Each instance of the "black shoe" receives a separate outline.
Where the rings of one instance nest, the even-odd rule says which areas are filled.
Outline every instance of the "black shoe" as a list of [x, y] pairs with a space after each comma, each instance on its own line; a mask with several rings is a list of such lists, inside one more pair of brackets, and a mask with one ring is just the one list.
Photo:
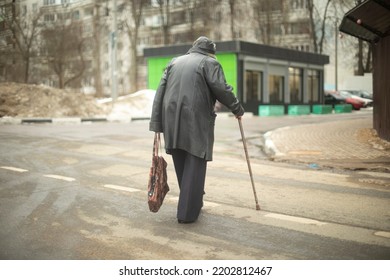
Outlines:
[[186, 224], [193, 223], [196, 221], [186, 221], [178, 219], [178, 223], [182, 224]]

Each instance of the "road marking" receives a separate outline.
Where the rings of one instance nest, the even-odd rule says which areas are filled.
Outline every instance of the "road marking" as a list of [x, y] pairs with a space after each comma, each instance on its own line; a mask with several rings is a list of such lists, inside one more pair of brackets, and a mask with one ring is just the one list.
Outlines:
[[374, 233], [374, 235], [387, 238], [390, 238], [390, 232], [380, 231], [378, 231]]
[[43, 176], [45, 177], [61, 180], [71, 182], [77, 180], [74, 178], [68, 177], [57, 175], [52, 174], [48, 174]]
[[266, 214], [265, 217], [275, 218], [277, 219], [295, 222], [305, 224], [309, 224], [321, 226], [326, 224], [328, 223], [321, 222], [316, 220], [298, 217], [286, 215], [271, 213], [270, 214]]
[[29, 171], [24, 169], [13, 167], [5, 166], [1, 166], [2, 170], [3, 169], [9, 170], [22, 173], [22, 172], [26, 172]]
[[133, 188], [120, 186], [119, 185], [105, 184], [104, 187], [107, 188], [118, 190], [129, 192], [137, 192], [141, 190]]

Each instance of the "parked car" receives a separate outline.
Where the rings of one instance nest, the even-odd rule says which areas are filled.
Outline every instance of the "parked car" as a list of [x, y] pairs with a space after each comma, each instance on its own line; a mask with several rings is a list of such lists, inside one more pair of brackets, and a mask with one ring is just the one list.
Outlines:
[[365, 98], [373, 100], [373, 94], [363, 90], [359, 90], [358, 92], [357, 90], [357, 95], [363, 98]]
[[334, 105], [339, 104], [346, 104], [346, 102], [345, 98], [337, 94], [334, 93], [336, 92], [325, 91], [324, 98], [325, 102], [323, 103], [330, 105], [332, 105], [334, 108]]
[[348, 95], [347, 94], [343, 95], [338, 91], [326, 91], [325, 94], [325, 104], [330, 104], [334, 106], [334, 105], [339, 104], [351, 104], [354, 110], [359, 110], [364, 106], [364, 102], [361, 101], [357, 99], [353, 98]]
[[359, 97], [373, 100], [373, 94], [368, 92], [364, 90], [345, 90], [343, 91], [347, 91], [354, 95], [359, 96]]
[[358, 100], [362, 102], [363, 102], [364, 105], [363, 106], [364, 108], [373, 106], [373, 100], [371, 99], [363, 98], [354, 93], [354, 91], [342, 90], [338, 92], [341, 93], [339, 94], [347, 98], [353, 98]]

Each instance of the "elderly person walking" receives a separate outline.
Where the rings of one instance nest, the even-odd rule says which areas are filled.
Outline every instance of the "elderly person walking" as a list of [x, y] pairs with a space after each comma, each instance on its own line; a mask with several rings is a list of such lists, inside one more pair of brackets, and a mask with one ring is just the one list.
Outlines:
[[163, 132], [166, 152], [172, 156], [180, 190], [177, 213], [178, 223], [191, 223], [196, 221], [203, 205], [204, 186], [206, 174], [207, 162], [212, 160], [214, 139], [214, 130], [216, 115], [214, 109], [216, 100], [225, 105], [238, 119], [244, 114], [244, 110], [239, 101], [233, 94], [233, 88], [227, 84], [222, 67], [215, 57], [216, 47], [214, 42], [203, 36], [197, 39], [187, 54], [172, 59], [164, 72], [155, 96], [149, 130], [158, 133]]

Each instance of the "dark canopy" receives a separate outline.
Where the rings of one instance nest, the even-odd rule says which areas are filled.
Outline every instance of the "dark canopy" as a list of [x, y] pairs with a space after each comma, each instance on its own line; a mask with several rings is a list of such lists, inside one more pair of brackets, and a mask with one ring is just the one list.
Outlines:
[[390, 35], [390, 0], [367, 0], [345, 14], [339, 29], [342, 32], [372, 43], [377, 43], [380, 39]]

